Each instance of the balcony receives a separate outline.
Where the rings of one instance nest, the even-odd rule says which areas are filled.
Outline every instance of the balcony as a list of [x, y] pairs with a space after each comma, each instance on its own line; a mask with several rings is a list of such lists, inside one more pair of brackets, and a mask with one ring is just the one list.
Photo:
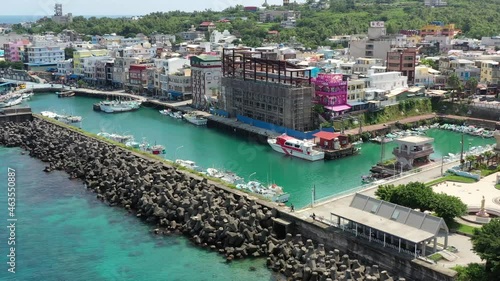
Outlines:
[[414, 150], [409, 152], [409, 153], [405, 150], [399, 150], [399, 148], [394, 148], [393, 153], [396, 157], [402, 157], [408, 159], [415, 159], [428, 156], [433, 153], [434, 153], [432, 146], [425, 146], [418, 149], [421, 149], [419, 150]]

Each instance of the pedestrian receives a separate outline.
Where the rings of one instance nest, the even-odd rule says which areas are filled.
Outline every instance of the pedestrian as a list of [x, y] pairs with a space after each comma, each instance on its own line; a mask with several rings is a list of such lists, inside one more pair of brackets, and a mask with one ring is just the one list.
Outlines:
[[294, 206], [292, 203], [290, 207], [291, 208], [291, 212], [294, 212]]
[[315, 213], [314, 212], [311, 217], [313, 218], [314, 221], [316, 217]]

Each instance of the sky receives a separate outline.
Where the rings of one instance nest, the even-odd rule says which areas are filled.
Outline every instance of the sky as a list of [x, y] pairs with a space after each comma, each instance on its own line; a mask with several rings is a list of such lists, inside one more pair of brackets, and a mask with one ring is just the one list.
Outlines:
[[[167, 0], [56, 0], [17, 0], [8, 5], [2, 5], [0, 11], [0, 15], [36, 15], [49, 16], [53, 14], [54, 7], [55, 3], [63, 4], [63, 14], [71, 13], [75, 16], [82, 15], [86, 16], [91, 15], [144, 15], [153, 12], [165, 12], [174, 10], [189, 11], [211, 9], [215, 11], [219, 11], [229, 7], [238, 5], [251, 6], [261, 6], [265, 0]], [[282, 4], [282, 0], [267, 0], [269, 5], [273, 5]], [[299, 3], [303, 1], [296, 1]]]

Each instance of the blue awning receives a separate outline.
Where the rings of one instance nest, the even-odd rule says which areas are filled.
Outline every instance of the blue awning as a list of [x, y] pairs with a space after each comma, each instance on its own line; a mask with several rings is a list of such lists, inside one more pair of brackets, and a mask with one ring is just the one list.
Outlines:
[[71, 74], [70, 76], [69, 74], [69, 79], [77, 79], [81, 76], [76, 74]]
[[368, 103], [365, 102], [353, 101], [355, 102], [348, 102], [346, 103], [351, 106], [364, 105]]
[[172, 90], [170, 90], [167, 92], [173, 96], [177, 97], [179, 96], [183, 96], [183, 93], [181, 92], [176, 91]]

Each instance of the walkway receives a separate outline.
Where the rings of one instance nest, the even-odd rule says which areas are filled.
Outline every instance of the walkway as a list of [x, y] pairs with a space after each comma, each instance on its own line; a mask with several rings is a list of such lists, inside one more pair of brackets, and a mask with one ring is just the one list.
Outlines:
[[[427, 115], [423, 115], [410, 117], [395, 121], [387, 122], [383, 124], [370, 125], [362, 127], [362, 131], [365, 132], [369, 132], [381, 130], [397, 123], [397, 122], [402, 123], [411, 123], [423, 120], [426, 120], [438, 117], [438, 115], [434, 114], [425, 114]], [[355, 129], [345, 130], [345, 134], [357, 135], [359, 132], [359, 128], [353, 128]]]

